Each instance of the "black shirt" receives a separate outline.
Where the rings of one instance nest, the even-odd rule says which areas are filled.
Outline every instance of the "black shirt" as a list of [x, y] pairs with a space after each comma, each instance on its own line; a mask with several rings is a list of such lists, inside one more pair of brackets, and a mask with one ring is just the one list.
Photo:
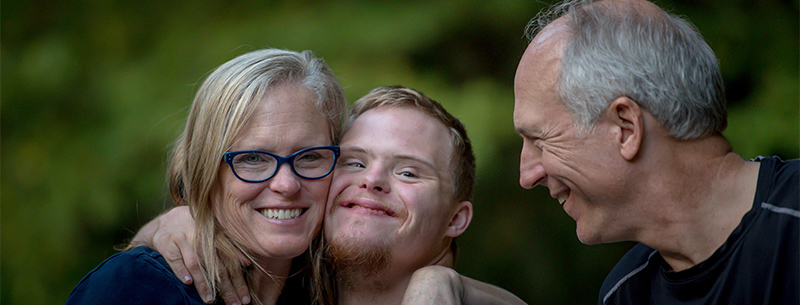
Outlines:
[[658, 252], [643, 244], [636, 245], [621, 259], [604, 281], [599, 296], [599, 304], [800, 304], [800, 202], [798, 191], [800, 187], [800, 160], [781, 161], [778, 157], [760, 157], [755, 160], [761, 162], [753, 207], [744, 217], [722, 246], [715, 251], [710, 258], [688, 269], [678, 272], [671, 272], [669, 267]]

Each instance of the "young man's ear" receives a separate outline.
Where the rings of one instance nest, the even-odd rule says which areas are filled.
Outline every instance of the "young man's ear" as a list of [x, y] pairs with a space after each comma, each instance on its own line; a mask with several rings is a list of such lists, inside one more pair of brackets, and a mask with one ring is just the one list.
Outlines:
[[454, 213], [449, 224], [446, 232], [446, 236], [454, 238], [461, 235], [467, 228], [471, 222], [473, 211], [472, 203], [469, 201], [462, 201], [457, 203], [455, 208]]
[[630, 161], [634, 159], [641, 149], [644, 133], [644, 125], [643, 110], [636, 102], [625, 96], [614, 99], [609, 106], [606, 113], [606, 117], [611, 122], [615, 141], [619, 148], [620, 155], [626, 160]]

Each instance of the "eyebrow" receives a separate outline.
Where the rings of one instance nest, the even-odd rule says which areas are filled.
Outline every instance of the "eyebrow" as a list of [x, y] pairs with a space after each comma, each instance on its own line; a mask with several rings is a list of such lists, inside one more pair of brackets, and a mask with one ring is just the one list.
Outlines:
[[394, 159], [405, 160], [421, 163], [426, 166], [430, 168], [435, 172], [438, 173], [438, 169], [433, 163], [426, 160], [421, 159], [415, 156], [410, 155], [398, 154], [399, 155], [394, 155], [390, 156]]
[[[238, 144], [236, 145], [232, 145], [228, 147], [227, 151], [263, 151], [280, 155], [275, 147], [269, 147], [261, 145], [246, 146], [240, 145], [238, 149], [234, 149]], [[300, 145], [289, 149], [290, 151], [289, 155], [300, 151], [301, 150], [314, 147], [325, 146], [330, 146], [328, 145]]]
[[[245, 141], [243, 137], [232, 142], [226, 149], [226, 151], [237, 150], [237, 151], [248, 150], [253, 150], [266, 151], [272, 153], [274, 153], [284, 145], [265, 145], [265, 143], [261, 143], [258, 141], [253, 141], [251, 138], [250, 141]], [[294, 145], [289, 147], [289, 149], [292, 153], [308, 148], [321, 146], [325, 146], [336, 145], [329, 141], [321, 143], [316, 142], [316, 140], [303, 141], [305, 142], [294, 143]]]
[[347, 152], [366, 153], [367, 153], [367, 150], [361, 147], [353, 146], [349, 145], [351, 146], [340, 146], [341, 151], [342, 153]]
[[535, 130], [533, 130], [529, 128], [521, 127], [517, 127], [519, 128], [515, 128], [516, 133], [521, 137], [526, 138], [538, 138], [540, 134], [540, 133]]

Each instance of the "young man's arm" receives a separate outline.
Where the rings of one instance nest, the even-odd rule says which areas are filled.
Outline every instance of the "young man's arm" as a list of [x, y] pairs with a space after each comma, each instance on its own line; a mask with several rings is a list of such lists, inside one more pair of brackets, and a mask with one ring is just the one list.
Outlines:
[[527, 304], [520, 299], [506, 290], [493, 285], [475, 280], [459, 274], [453, 269], [442, 266], [427, 266], [415, 271], [410, 281], [403, 299], [403, 304], [522, 304]]
[[[194, 226], [194, 221], [187, 206], [180, 206], [172, 209], [150, 221], [138, 231], [131, 242], [131, 246], [145, 245], [154, 249], [163, 256], [177, 277], [185, 284], [189, 285], [194, 283], [195, 287], [206, 303], [210, 303], [215, 300], [208, 298], [211, 296], [210, 285], [205, 279], [201, 270], [197, 254], [193, 246]], [[227, 272], [223, 272], [219, 288], [221, 296], [226, 304], [246, 304], [250, 302], [247, 287], [242, 274], [228, 276]]]

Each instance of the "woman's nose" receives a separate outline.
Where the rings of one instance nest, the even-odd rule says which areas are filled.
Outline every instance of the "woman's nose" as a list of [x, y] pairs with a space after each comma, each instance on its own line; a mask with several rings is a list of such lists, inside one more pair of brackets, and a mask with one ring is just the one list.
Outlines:
[[281, 165], [281, 166], [273, 177], [269, 180], [270, 184], [269, 186], [272, 191], [283, 194], [285, 196], [289, 196], [297, 192], [300, 188], [300, 178], [292, 170], [289, 164], [287, 163]]

